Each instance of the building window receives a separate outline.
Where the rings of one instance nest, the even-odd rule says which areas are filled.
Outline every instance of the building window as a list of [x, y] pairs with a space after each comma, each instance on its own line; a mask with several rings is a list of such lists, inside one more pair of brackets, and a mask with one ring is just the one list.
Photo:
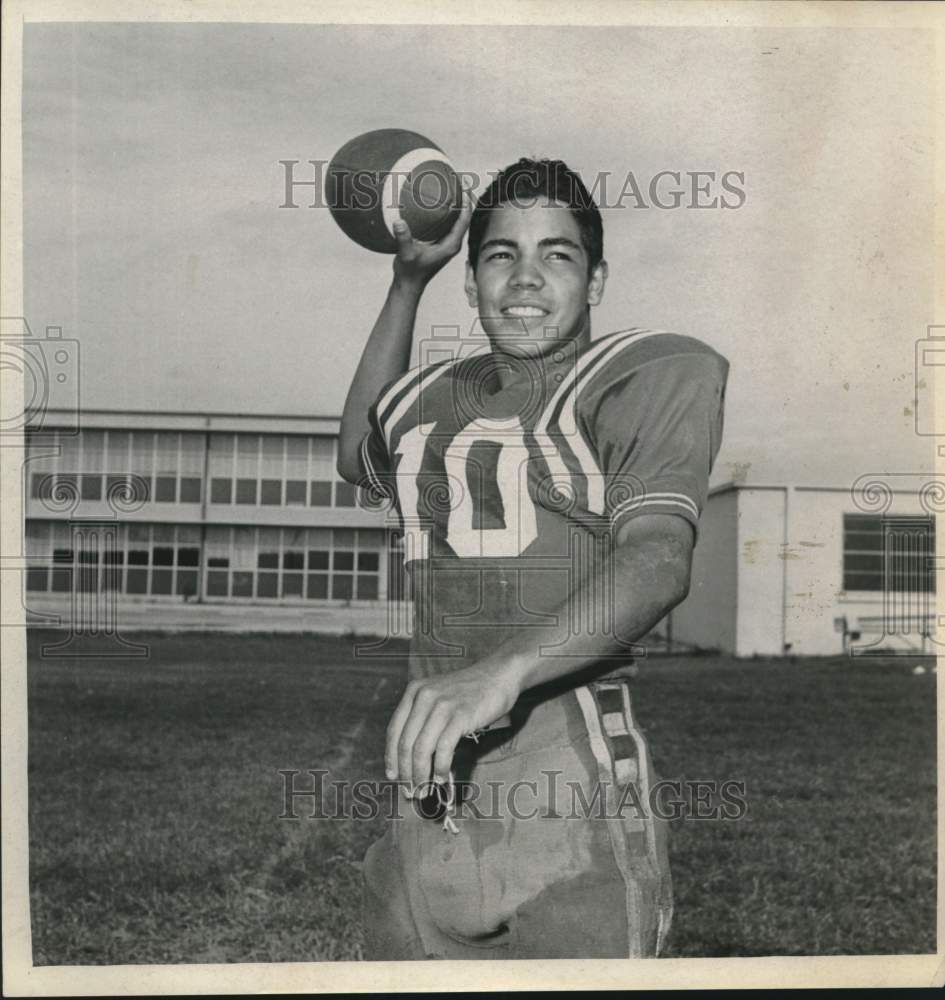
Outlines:
[[56, 478], [56, 490], [59, 498], [63, 501], [70, 501], [79, 497], [78, 481], [79, 477], [76, 473], [72, 473], [60, 472]]
[[102, 590], [121, 592], [122, 588], [122, 580], [125, 551], [111, 548], [105, 548], [103, 564], [103, 577]]
[[261, 480], [260, 503], [264, 505], [282, 505], [282, 487], [285, 474], [285, 438], [280, 435], [263, 435], [261, 439], [262, 446], [260, 472]]
[[935, 592], [935, 526], [933, 517], [924, 515], [895, 516], [887, 515], [845, 514], [843, 518], [843, 589], [847, 591], [874, 592]]
[[50, 472], [33, 472], [31, 479], [31, 498], [38, 500], [51, 500], [53, 495], [54, 474]]
[[373, 529], [283, 528], [208, 526], [201, 549], [201, 529], [198, 525], [133, 523], [115, 525], [115, 531], [101, 532], [73, 541], [73, 526], [66, 521], [28, 520], [26, 540], [28, 590], [68, 593], [74, 589], [87, 592], [113, 591], [130, 595], [191, 599], [199, 593], [201, 561], [204, 567], [204, 594], [209, 598], [259, 600], [377, 600], [380, 596], [381, 552], [386, 543], [386, 531]]
[[207, 489], [207, 500], [214, 505], [324, 507], [354, 508], [359, 505], [359, 489], [339, 479], [336, 469], [337, 440], [331, 435], [218, 433], [92, 429], [73, 435], [58, 433], [47, 435], [42, 443], [30, 443], [30, 497], [40, 502], [52, 497], [56, 485], [86, 501], [107, 501], [110, 495], [121, 494], [124, 499], [168, 505], [201, 503]]
[[148, 593], [149, 567], [151, 559], [150, 532], [150, 525], [142, 524], [128, 525], [127, 558], [127, 572], [125, 592], [134, 595], [144, 595]]
[[303, 480], [287, 480], [286, 485], [285, 501], [287, 506], [304, 506], [306, 503], [306, 482]]
[[380, 593], [380, 552], [384, 544], [384, 531], [316, 528], [236, 528], [208, 526], [206, 539], [207, 567], [207, 597], [238, 597], [261, 600], [378, 600]]
[[180, 478], [180, 495], [179, 499], [181, 503], [200, 503], [201, 497], [201, 482], [200, 478], [185, 477]]
[[254, 594], [254, 579], [257, 562], [256, 545], [256, 528], [243, 526], [233, 528], [231, 554], [231, 597], [252, 598]]
[[206, 593], [208, 597], [229, 597], [229, 578], [231, 539], [231, 528], [222, 526], [218, 527], [214, 526], [207, 529], [205, 545], [206, 570]]
[[72, 502], [73, 498], [77, 501], [80, 497], [79, 486], [79, 475], [81, 468], [81, 456], [80, 439], [78, 435], [60, 434], [58, 440], [60, 451], [56, 480], [56, 492], [60, 501]]
[[330, 569], [332, 536], [332, 530], [319, 528], [308, 530], [307, 535], [308, 552], [307, 557], [307, 564], [306, 597], [315, 600], [325, 600], [329, 598]]
[[258, 501], [259, 455], [259, 435], [239, 434], [236, 437], [236, 503], [240, 505], [256, 505]]
[[256, 597], [271, 599], [279, 597], [280, 540], [282, 534], [279, 529], [258, 529], [257, 536], [257, 568]]
[[305, 562], [305, 529], [299, 530], [286, 530], [283, 535], [281, 597], [286, 598], [301, 598], [303, 594], [303, 586]]
[[260, 501], [262, 505], [282, 505], [282, 483], [280, 480], [268, 479], [262, 479], [261, 486]]
[[[155, 474], [155, 442], [157, 435], [153, 432], [136, 431], [122, 436], [128, 438], [128, 443], [115, 448], [115, 453], [109, 468], [115, 473], [132, 474], [131, 485], [136, 501], [152, 501], [156, 499], [154, 478]], [[109, 432], [110, 451], [114, 432]], [[166, 496], [168, 486], [164, 485], [162, 492]], [[130, 458], [127, 456], [130, 447]], [[175, 470], [171, 467], [172, 475]]]
[[307, 491], [309, 448], [309, 441], [306, 436], [290, 435], [285, 438], [286, 455], [285, 464], [286, 485], [285, 496], [285, 505], [298, 506], [305, 506], [307, 502]]
[[319, 481], [313, 480], [311, 483], [311, 498], [310, 502], [312, 506], [331, 506], [332, 488], [332, 483], [329, 481]]
[[337, 481], [335, 484], [335, 505], [339, 507], [353, 507], [357, 506], [356, 486], [343, 481]]
[[231, 504], [233, 497], [232, 483], [234, 476], [235, 446], [235, 434], [212, 433], [209, 437], [209, 447], [208, 464], [211, 487], [210, 501], [214, 504]]
[[215, 504], [230, 504], [232, 501], [232, 479], [213, 478], [211, 482], [211, 502]]
[[176, 503], [177, 495], [177, 481], [176, 477], [168, 476], [158, 476], [155, 481], [154, 500], [159, 503]]
[[39, 438], [28, 432], [25, 435], [28, 448], [27, 464], [30, 471], [31, 499], [41, 501], [51, 500], [54, 482], [54, 475], [58, 463], [57, 452], [59, 436], [56, 432]]
[[28, 591], [47, 591], [50, 580], [50, 561], [52, 545], [52, 522], [28, 520], [26, 524], [25, 543], [25, 552], [28, 564], [26, 582]]
[[127, 474], [122, 475], [110, 474], [106, 478], [106, 491], [107, 497], [113, 500], [127, 498], [136, 501], [146, 500], [150, 498], [147, 484], [137, 478], [132, 481]]
[[399, 530], [391, 530], [388, 536], [388, 591], [389, 599], [393, 601], [405, 601], [411, 598], [411, 579], [406, 569], [403, 532]]
[[180, 434], [179, 485], [179, 503], [201, 503], [201, 487], [204, 474], [205, 452], [205, 435], [198, 433], [184, 433]]
[[102, 478], [101, 474], [94, 474], [82, 473], [80, 477], [81, 485], [80, 495], [82, 500], [101, 500], [102, 496]]
[[188, 598], [197, 595], [200, 557], [200, 527], [187, 525], [143, 524], [114, 525], [114, 529], [98, 530], [88, 535], [78, 534], [79, 550], [73, 551], [73, 526], [66, 522], [52, 521], [29, 521], [27, 535], [28, 589], [67, 592], [73, 589], [73, 581], [78, 592], [98, 592], [113, 591], [134, 595], [172, 596]]
[[239, 478], [236, 484], [236, 503], [243, 505], [257, 505], [257, 482], [255, 479], [243, 478]]
[[102, 500], [103, 476], [105, 457], [105, 431], [93, 430], [86, 430], [81, 433], [80, 438], [81, 443], [80, 476], [80, 495], [83, 500]]
[[367, 552], [361, 550], [358, 554], [357, 569], [357, 590], [356, 597], [360, 600], [376, 600], [378, 596], [379, 568], [379, 552], [375, 551]]

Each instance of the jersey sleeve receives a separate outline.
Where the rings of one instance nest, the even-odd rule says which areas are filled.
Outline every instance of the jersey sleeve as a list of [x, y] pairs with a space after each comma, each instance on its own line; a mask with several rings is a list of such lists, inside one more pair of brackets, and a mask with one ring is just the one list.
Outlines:
[[372, 406], [369, 416], [370, 429], [361, 441], [360, 454], [362, 468], [371, 486], [377, 489], [384, 489], [383, 484], [389, 479], [392, 470], [388, 448], [376, 416], [376, 407]]
[[380, 497], [397, 500], [395, 465], [392, 453], [400, 433], [418, 420], [421, 412], [420, 396], [449, 367], [441, 363], [425, 364], [409, 369], [386, 384], [380, 391], [377, 398], [368, 411], [369, 430], [362, 439], [359, 451], [360, 464], [370, 490]]
[[408, 370], [385, 385], [368, 411], [369, 429], [361, 441], [359, 452], [361, 470], [371, 490], [393, 499], [397, 497], [395, 465], [392, 452], [396, 452], [399, 441], [406, 431], [425, 421], [435, 423], [437, 414], [444, 405], [452, 415], [454, 409], [452, 394], [436, 392], [445, 384], [441, 378], [454, 370], [463, 359], [448, 358], [436, 362], [422, 364]]
[[383, 388], [368, 413], [369, 429], [361, 441], [360, 450], [360, 462], [369, 487], [381, 497], [394, 498], [394, 471], [387, 438], [384, 432], [380, 411], [384, 402], [401, 379], [395, 379]]
[[595, 450], [604, 480], [605, 513], [613, 527], [638, 514], [658, 512], [683, 516], [698, 533], [698, 521], [707, 499], [709, 476], [722, 441], [724, 396], [729, 365], [725, 358], [706, 347], [698, 353], [676, 353], [660, 357], [613, 380], [604, 388], [585, 428]]

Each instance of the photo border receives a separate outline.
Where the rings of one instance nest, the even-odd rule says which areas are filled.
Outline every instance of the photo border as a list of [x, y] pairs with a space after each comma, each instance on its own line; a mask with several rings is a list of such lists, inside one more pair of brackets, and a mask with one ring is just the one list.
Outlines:
[[[395, 962], [330, 962], [202, 965], [32, 966], [29, 912], [27, 786], [26, 630], [15, 623], [23, 614], [20, 573], [0, 573], [0, 600], [8, 626], [0, 628], [2, 761], [2, 942], [4, 993], [8, 996], [75, 996], [412, 991], [477, 990], [751, 987], [926, 986], [945, 984], [945, 957], [941, 941], [945, 901], [939, 863], [938, 894], [938, 952], [930, 955], [707, 959]], [[23, 25], [36, 22], [90, 21], [475, 25], [552, 25], [717, 27], [916, 28], [935, 33], [937, 110], [935, 153], [937, 176], [934, 259], [945, 261], [942, 185], [945, 161], [945, 9], [934, 4], [733, 2], [587, 2], [579, 5], [555, 1], [483, 2], [474, 8], [443, 2], [361, 2], [354, 11], [344, 2], [261, 2], [90, 0], [65, 3], [40, 0], [9, 0], [2, 5], [2, 164], [0, 283], [3, 316], [23, 315], [23, 239], [21, 102]], [[19, 466], [10, 448], [0, 448], [0, 544], [4, 550], [18, 549], [22, 518]], [[10, 391], [16, 377], [4, 370], [0, 407], [4, 418], [22, 411], [22, 389]], [[938, 774], [938, 858], [945, 843], [945, 797]], [[942, 722], [945, 688], [937, 683], [938, 760], [945, 756]], [[940, 379], [935, 396], [937, 424], [945, 428], [945, 383]], [[945, 298], [939, 282], [932, 322], [945, 322]], [[945, 559], [945, 533], [938, 531], [938, 559]], [[935, 472], [942, 474], [945, 458], [939, 452]]]

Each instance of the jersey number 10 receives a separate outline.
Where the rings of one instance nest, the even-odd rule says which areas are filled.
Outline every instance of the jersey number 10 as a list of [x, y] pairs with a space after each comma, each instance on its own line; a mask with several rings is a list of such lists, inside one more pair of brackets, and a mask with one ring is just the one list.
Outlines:
[[[529, 495], [527, 475], [529, 456], [521, 423], [516, 419], [503, 421], [480, 419], [462, 428], [445, 448], [444, 459], [449, 498], [447, 544], [461, 558], [483, 557], [492, 558], [519, 556], [537, 537], [537, 510]], [[428, 423], [413, 428], [401, 437], [396, 452], [399, 459], [396, 476], [406, 559], [427, 558], [429, 554], [428, 532], [420, 526], [419, 474], [428, 438], [434, 433], [436, 423]], [[503, 510], [501, 526], [486, 526], [486, 491], [495, 491]], [[466, 474], [471, 463], [480, 473], [472, 479]], [[470, 454], [479, 443], [493, 447], [477, 448], [471, 462]]]

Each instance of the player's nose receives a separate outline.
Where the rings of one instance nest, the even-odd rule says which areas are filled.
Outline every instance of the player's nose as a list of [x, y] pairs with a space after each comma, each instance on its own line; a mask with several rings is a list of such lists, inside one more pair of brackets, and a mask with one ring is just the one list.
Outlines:
[[544, 284], [544, 280], [539, 269], [530, 261], [524, 257], [520, 257], [510, 275], [509, 280], [510, 285], [515, 288], [535, 288], [540, 287]]

